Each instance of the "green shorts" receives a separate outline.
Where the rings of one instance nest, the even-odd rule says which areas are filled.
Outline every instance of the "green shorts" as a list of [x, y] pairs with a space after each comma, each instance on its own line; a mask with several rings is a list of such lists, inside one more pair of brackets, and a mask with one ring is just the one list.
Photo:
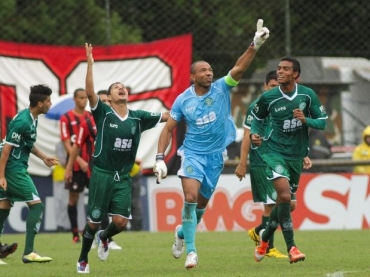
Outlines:
[[107, 214], [112, 215], [119, 215], [126, 218], [131, 219], [131, 178], [128, 173], [123, 174], [118, 172], [104, 170], [94, 166], [92, 172], [89, 185], [88, 202], [88, 212], [87, 214], [88, 220], [94, 223], [100, 223], [105, 218]]
[[262, 157], [267, 165], [266, 172], [268, 180], [273, 180], [280, 177], [287, 178], [289, 181], [291, 192], [293, 195], [297, 191], [300, 177], [303, 166], [303, 159], [295, 160], [285, 160], [281, 157], [270, 153], [271, 154], [263, 154]]
[[260, 167], [251, 167], [250, 170], [250, 176], [252, 193], [254, 202], [261, 202], [265, 204], [275, 204], [277, 195], [273, 185], [271, 181], [267, 179], [266, 172], [266, 167]]
[[0, 199], [8, 199], [11, 203], [18, 202], [29, 202], [37, 200], [40, 200], [39, 194], [31, 178], [26, 170], [22, 171], [16, 172], [5, 172], [5, 178], [7, 182], [7, 190], [0, 189]]

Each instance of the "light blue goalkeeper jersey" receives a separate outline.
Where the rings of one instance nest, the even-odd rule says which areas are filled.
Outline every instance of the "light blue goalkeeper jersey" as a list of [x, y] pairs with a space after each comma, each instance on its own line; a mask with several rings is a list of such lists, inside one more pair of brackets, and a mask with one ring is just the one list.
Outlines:
[[231, 113], [231, 105], [230, 92], [231, 88], [237, 85], [237, 82], [231, 78], [230, 74], [212, 83], [208, 92], [202, 96], [198, 96], [195, 92], [193, 84], [175, 99], [170, 115], [174, 120], [179, 121], [185, 119], [187, 126], [187, 130], [182, 148], [189, 152], [200, 154], [205, 154], [223, 151], [229, 144], [235, 140], [236, 136], [236, 128]]

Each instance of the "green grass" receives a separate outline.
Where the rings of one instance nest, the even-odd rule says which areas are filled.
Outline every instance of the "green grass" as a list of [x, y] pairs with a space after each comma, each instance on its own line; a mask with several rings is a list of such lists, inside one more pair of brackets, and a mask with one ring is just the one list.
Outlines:
[[[255, 262], [253, 258], [254, 246], [246, 232], [225, 232], [197, 233], [196, 237], [199, 260], [198, 267], [188, 271], [184, 269], [185, 255], [177, 260], [172, 257], [171, 250], [173, 239], [173, 233], [126, 232], [116, 236], [116, 242], [124, 248], [120, 251], [111, 251], [108, 259], [105, 263], [98, 260], [96, 250], [92, 250], [89, 257], [90, 271], [90, 276], [109, 277], [118, 276], [146, 276], [161, 277], [165, 276], [230, 277], [244, 276], [253, 277], [276, 276], [291, 277], [319, 276], [342, 277], [360, 277], [370, 276], [370, 230], [353, 230], [349, 231], [295, 231], [295, 237], [296, 243], [301, 251], [306, 254], [306, 261], [294, 264], [290, 264], [287, 259], [266, 258], [259, 263]], [[36, 248], [41, 255], [52, 256], [53, 262], [45, 264], [22, 264], [21, 259], [24, 243], [24, 235], [14, 235], [4, 234], [1, 241], [5, 243], [19, 242], [18, 250], [3, 260], [9, 264], [0, 267], [0, 276], [33, 276], [37, 277], [70, 276], [76, 275], [76, 263], [80, 250], [80, 244], [71, 244], [71, 234], [49, 234], [43, 233], [36, 236]], [[284, 253], [284, 244], [281, 232], [277, 232], [275, 246]]]

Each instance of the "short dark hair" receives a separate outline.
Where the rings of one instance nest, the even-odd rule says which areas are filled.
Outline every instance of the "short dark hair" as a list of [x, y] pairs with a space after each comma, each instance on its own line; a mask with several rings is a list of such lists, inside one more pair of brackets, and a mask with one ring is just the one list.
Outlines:
[[265, 80], [265, 84], [267, 84], [272, 80], [277, 80], [277, 75], [276, 70], [271, 70], [273, 71], [269, 71], [266, 75]]
[[74, 94], [74, 98], [76, 98], [78, 93], [78, 92], [82, 91], [86, 91], [85, 90], [84, 88], [77, 88], [74, 92], [73, 96]]
[[36, 107], [39, 102], [43, 102], [47, 97], [51, 95], [52, 91], [48, 86], [41, 84], [37, 85], [35, 85], [30, 87], [30, 96], [29, 94], [30, 107]]
[[301, 72], [301, 69], [300, 64], [298, 60], [290, 56], [285, 56], [280, 59], [280, 61], [287, 61], [292, 63], [293, 67], [293, 72], [298, 72], [298, 77], [297, 75], [296, 79], [300, 76]]
[[191, 74], [195, 74], [195, 67], [198, 63], [203, 62], [207, 62], [203, 60], [199, 60], [197, 61], [196, 61], [192, 64], [190, 68], [190, 72]]
[[108, 91], [106, 90], [101, 90], [97, 92], [97, 95], [108, 95]]
[[112, 83], [109, 87], [107, 93], [108, 91], [107, 95], [110, 95], [112, 86], [116, 84], [120, 84], [120, 82], [116, 82]]

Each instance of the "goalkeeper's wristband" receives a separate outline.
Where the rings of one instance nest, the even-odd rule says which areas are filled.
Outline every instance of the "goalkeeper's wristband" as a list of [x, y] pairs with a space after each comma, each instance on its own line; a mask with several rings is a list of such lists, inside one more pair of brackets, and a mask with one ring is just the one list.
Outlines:
[[164, 159], [164, 154], [162, 153], [158, 153], [156, 156], [156, 162], [159, 161], [163, 161]]
[[251, 47], [256, 51], [259, 49], [257, 48], [255, 43], [253, 39], [250, 45], [250, 47]]

